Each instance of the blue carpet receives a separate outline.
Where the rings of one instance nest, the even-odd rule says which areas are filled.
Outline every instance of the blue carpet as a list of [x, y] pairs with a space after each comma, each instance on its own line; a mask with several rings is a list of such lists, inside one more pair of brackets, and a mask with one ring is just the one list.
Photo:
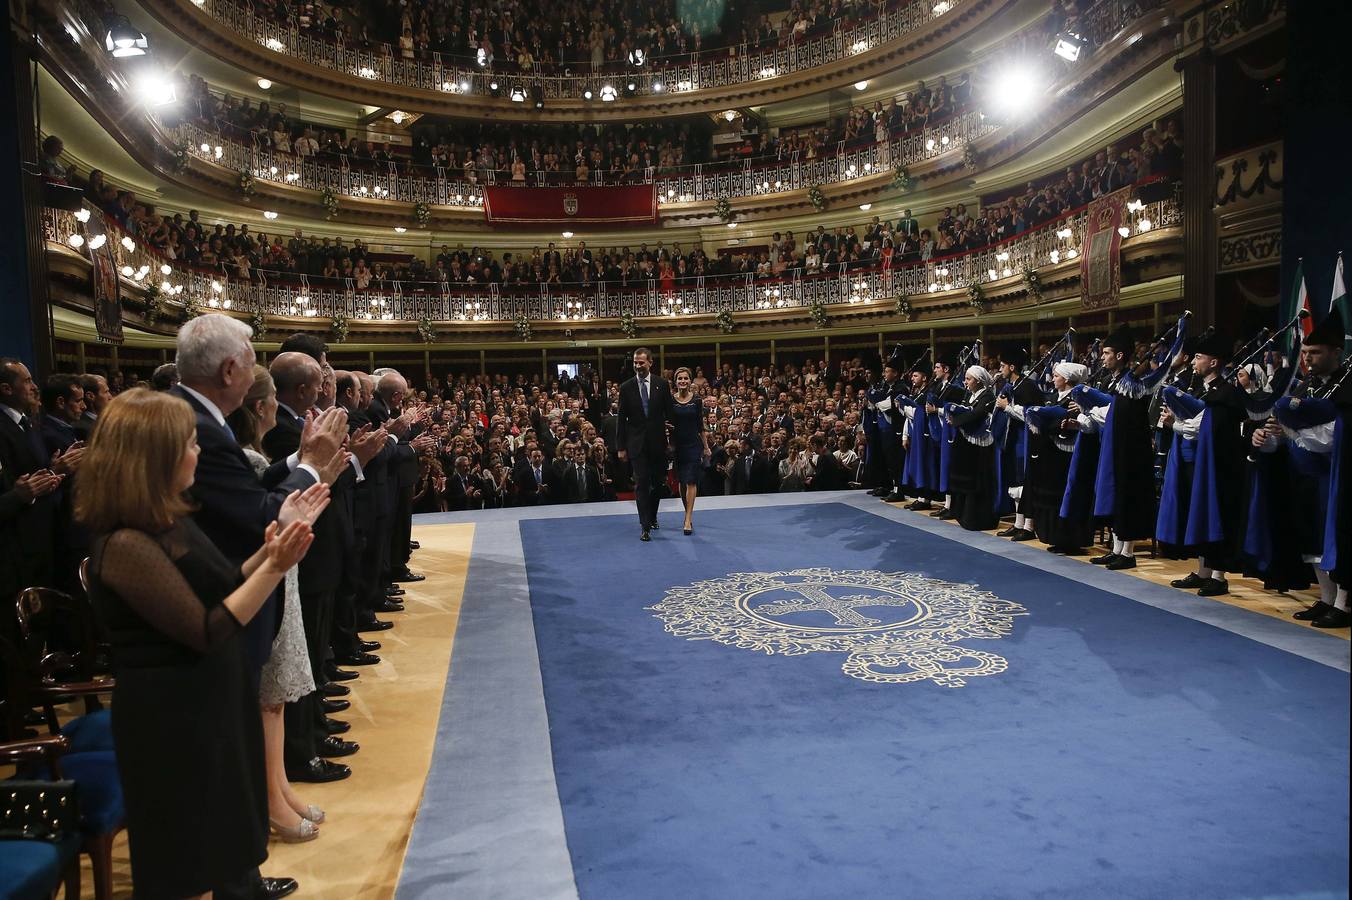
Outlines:
[[[672, 514], [652, 544], [639, 544], [632, 515], [520, 523], [557, 784], [578, 893], [584, 898], [1064, 897], [1068, 898], [1346, 896], [1348, 885], [1349, 681], [1345, 673], [1228, 632], [841, 505], [701, 511], [695, 537], [683, 537]], [[966, 679], [964, 685], [870, 683], [842, 672], [843, 652], [792, 655], [673, 635], [652, 610], [670, 589], [735, 573], [793, 570], [807, 566], [914, 573], [987, 591], [1027, 611], [1009, 618], [1006, 636], [957, 642], [1008, 661], [1008, 670]], [[833, 626], [832, 613], [777, 612], [776, 619], [805, 627]], [[859, 608], [858, 614], [894, 621], [908, 610]], [[793, 597], [770, 592], [748, 602], [750, 606]]]

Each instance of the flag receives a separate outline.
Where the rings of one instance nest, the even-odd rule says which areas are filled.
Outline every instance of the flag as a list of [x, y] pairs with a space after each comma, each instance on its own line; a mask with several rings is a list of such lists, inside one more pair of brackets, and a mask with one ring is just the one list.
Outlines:
[[[1311, 313], [1309, 296], [1303, 277], [1303, 262], [1298, 262], [1294, 281], [1291, 292], [1280, 306], [1280, 325], [1284, 325], [1302, 309]], [[1299, 348], [1304, 336], [1308, 335], [1313, 327], [1313, 316], [1310, 315], [1300, 321], [1287, 340], [1286, 355], [1291, 358]]]
[[1347, 296], [1343, 273], [1343, 262], [1341, 251], [1336, 260], [1330, 304], [1330, 311], [1338, 310], [1342, 320], [1347, 343], [1352, 347], [1352, 303]]

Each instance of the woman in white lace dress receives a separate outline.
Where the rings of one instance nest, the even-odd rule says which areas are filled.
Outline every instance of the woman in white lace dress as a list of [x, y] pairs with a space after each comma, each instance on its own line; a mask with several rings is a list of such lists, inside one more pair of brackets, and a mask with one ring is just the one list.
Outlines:
[[[316, 806], [302, 802], [287, 779], [283, 760], [284, 728], [284, 703], [296, 701], [316, 690], [310, 666], [299, 598], [297, 567], [292, 567], [286, 574], [282, 624], [260, 678], [260, 691], [269, 797], [269, 814], [272, 828], [284, 842], [304, 842], [318, 837], [317, 823], [323, 820], [323, 811]], [[254, 369], [255, 380], [242, 406], [227, 419], [245, 454], [260, 476], [270, 465], [261, 450], [261, 438], [275, 426], [278, 407], [275, 386], [267, 368], [256, 365]]]

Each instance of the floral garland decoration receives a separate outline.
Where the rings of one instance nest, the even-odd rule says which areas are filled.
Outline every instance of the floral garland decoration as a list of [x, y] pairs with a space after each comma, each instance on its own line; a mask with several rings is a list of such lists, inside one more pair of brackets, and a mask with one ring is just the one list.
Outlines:
[[424, 316], [419, 319], [417, 326], [417, 330], [420, 337], [424, 343], [431, 343], [435, 342], [437, 335], [435, 327], [429, 317]]
[[336, 343], [344, 343], [348, 337], [349, 329], [349, 322], [347, 317], [343, 313], [338, 313], [333, 316], [331, 323], [331, 329]]
[[530, 322], [524, 314], [519, 314], [515, 320], [514, 325], [517, 336], [524, 341], [529, 342], [532, 337], [532, 330]]
[[253, 330], [253, 340], [258, 341], [263, 340], [267, 332], [267, 319], [265, 314], [260, 308], [251, 315], [249, 324]]
[[326, 187], [321, 193], [321, 202], [326, 211], [326, 219], [332, 221], [337, 217], [339, 210], [339, 202], [335, 193], [332, 188]]
[[963, 153], [963, 164], [969, 171], [976, 171], [980, 165], [980, 158], [975, 148], [971, 142], [967, 142], [964, 146]]
[[974, 281], [968, 288], [969, 303], [977, 314], [981, 314], [985, 312], [987, 307], [984, 292], [980, 284]]
[[826, 199], [819, 186], [813, 185], [808, 192], [808, 201], [818, 213], [826, 207]]
[[894, 187], [902, 192], [910, 192], [914, 186], [914, 180], [909, 174], [905, 166], [899, 164], [894, 169], [892, 183]]
[[431, 210], [429, 204], [420, 201], [416, 203], [413, 209], [413, 214], [414, 220], [418, 228], [425, 229], [429, 226], [431, 215]]
[[828, 316], [824, 305], [821, 300], [815, 298], [810, 302], [809, 311], [815, 327], [822, 328], [826, 327], [828, 323]]
[[195, 318], [201, 314], [201, 309], [198, 301], [194, 295], [188, 295], [182, 300], [183, 320], [188, 321]]
[[1040, 302], [1043, 295], [1041, 282], [1039, 273], [1031, 267], [1025, 267], [1023, 271], [1023, 278], [1029, 294], [1034, 298], [1035, 302]]
[[727, 198], [719, 198], [716, 203], [715, 208], [715, 212], [719, 219], [724, 222], [728, 222], [732, 220], [734, 215], [730, 202]]
[[914, 311], [908, 295], [903, 293], [896, 298], [895, 307], [897, 314], [904, 317], [908, 320], [912, 318]]
[[254, 184], [254, 177], [247, 171], [241, 170], [239, 174], [239, 178], [238, 182], [241, 195], [246, 198], [252, 197], [255, 191]]
[[174, 172], [180, 173], [186, 170], [189, 164], [190, 158], [188, 148], [186, 144], [177, 144], [172, 152], [171, 161], [171, 165]]
[[733, 314], [731, 310], [725, 309], [719, 312], [716, 317], [716, 322], [720, 330], [725, 334], [730, 334], [734, 332], [736, 326], [735, 325]]
[[625, 337], [631, 339], [635, 337], [637, 332], [637, 328], [634, 315], [630, 312], [623, 312], [620, 318], [620, 328]]

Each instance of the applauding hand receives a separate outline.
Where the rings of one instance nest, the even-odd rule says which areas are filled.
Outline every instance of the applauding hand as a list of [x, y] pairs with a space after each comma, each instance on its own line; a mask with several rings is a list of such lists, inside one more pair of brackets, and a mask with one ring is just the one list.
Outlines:
[[300, 522], [308, 526], [312, 526], [330, 502], [330, 492], [328, 484], [321, 481], [311, 486], [304, 491], [295, 490], [285, 500], [279, 512], [277, 522], [283, 529], [295, 522]]
[[347, 438], [347, 411], [341, 407], [335, 406], [316, 415], [312, 412], [308, 414], [302, 429], [298, 461], [313, 466], [317, 469], [329, 462]]
[[274, 575], [283, 575], [303, 558], [313, 541], [313, 534], [309, 524], [303, 521], [293, 521], [288, 525], [280, 529], [277, 522], [270, 524], [265, 535], [266, 558], [264, 564]]

